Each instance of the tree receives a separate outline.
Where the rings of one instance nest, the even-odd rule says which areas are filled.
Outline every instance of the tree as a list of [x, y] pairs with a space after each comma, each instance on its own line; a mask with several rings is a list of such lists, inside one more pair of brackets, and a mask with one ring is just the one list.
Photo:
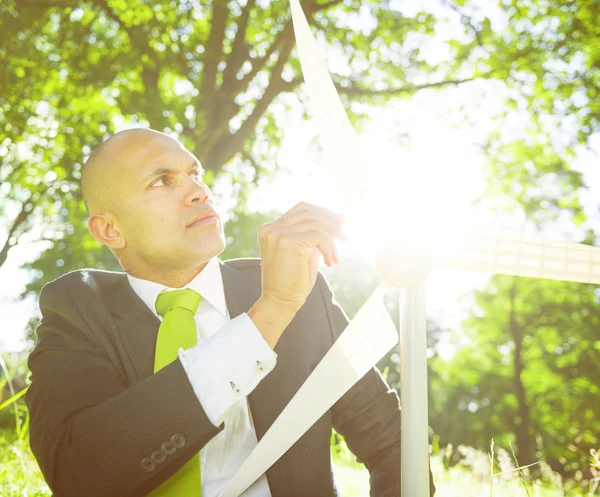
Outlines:
[[[78, 185], [83, 158], [124, 120], [132, 120], [175, 135], [200, 159], [207, 172], [205, 179], [209, 185], [225, 168], [243, 188], [250, 188], [260, 175], [274, 171], [275, 153], [283, 135], [271, 106], [279, 95], [295, 91], [302, 81], [298, 59], [293, 57], [294, 41], [288, 1], [236, 3], [219, 0], [201, 5], [188, 1], [132, 2], [98, 0], [82, 3], [60, 0], [10, 0], [0, 5], [0, 58], [5, 69], [0, 83], [0, 115], [4, 124], [0, 128], [0, 177], [4, 205], [16, 206], [18, 212], [0, 211], [7, 235], [0, 251], [0, 266], [10, 249], [42, 219], [49, 229], [37, 239], [50, 241], [50, 246], [62, 240], [68, 250], [81, 241], [81, 236], [75, 234], [84, 219]], [[372, 103], [380, 94], [409, 93], [416, 89], [407, 73], [386, 56], [390, 46], [400, 48], [395, 38], [414, 32], [432, 35], [433, 17], [428, 15], [407, 17], [375, 1], [368, 6], [378, 22], [367, 37], [355, 32], [342, 21], [341, 15], [359, 10], [360, 1], [344, 4], [339, 0], [324, 2], [302, 2], [313, 29], [341, 48], [353, 67], [367, 62], [378, 66], [376, 81], [389, 80], [398, 81], [391, 89], [374, 91], [365, 80], [365, 71], [356, 71], [356, 78], [345, 75], [336, 78], [341, 92]], [[62, 272], [76, 268], [77, 259], [63, 259]], [[423, 87], [457, 83], [438, 80], [419, 85]], [[40, 277], [47, 279], [53, 271], [46, 267]], [[407, 55], [414, 58], [418, 50], [406, 48]], [[249, 175], [238, 172], [245, 168], [253, 172]], [[419, 66], [428, 71], [429, 66], [422, 61]]]
[[488, 189], [485, 196], [493, 196], [500, 206], [523, 209], [531, 220], [538, 225], [557, 218], [560, 213], [571, 212], [573, 223], [580, 225], [585, 218], [579, 200], [579, 190], [585, 186], [580, 173], [572, 169], [573, 157], [583, 148], [591, 148], [591, 138], [600, 131], [600, 27], [597, 20], [600, 16], [600, 4], [593, 0], [573, 0], [554, 2], [543, 0], [500, 0], [488, 10], [475, 0], [461, 0], [456, 2], [444, 1], [460, 17], [470, 40], [466, 43], [451, 42], [456, 50], [455, 70], [448, 77], [457, 77], [472, 66], [476, 74], [490, 72], [506, 85], [506, 108], [497, 119], [497, 129], [490, 136], [485, 147], [488, 163], [486, 170]]
[[[61, 204], [81, 201], [78, 183], [83, 159], [124, 120], [137, 122], [176, 135], [202, 161], [209, 186], [222, 171], [233, 175], [241, 190], [251, 188], [259, 176], [276, 170], [275, 157], [283, 134], [274, 110], [285, 111], [294, 100], [281, 97], [290, 92], [304, 101], [287, 0], [232, 2], [145, 1], [91, 0], [82, 4], [66, 0], [9, 0], [0, 6], [0, 58], [5, 69], [0, 79], [0, 187], [3, 200], [0, 215], [7, 232], [0, 244], [0, 266], [19, 241], [48, 240], [50, 246], [62, 240], [68, 249], [81, 238], [70, 236], [84, 218], [80, 208], [72, 215]], [[532, 113], [560, 116], [550, 105], [552, 88], [530, 82], [551, 75], [565, 99], [585, 92], [592, 104], [597, 81], [592, 71], [599, 58], [592, 45], [597, 29], [592, 21], [597, 7], [593, 2], [570, 2], [565, 9], [540, 2], [499, 3], [500, 11], [517, 22], [500, 32], [474, 2], [446, 2], [444, 10], [407, 13], [389, 1], [330, 0], [321, 2], [304, 0], [302, 4], [313, 31], [344, 59], [332, 76], [356, 126], [365, 111], [350, 105], [351, 100], [380, 106], [393, 96], [407, 97], [422, 89], [435, 89], [480, 78], [499, 79], [512, 89], [511, 100], [518, 107], [525, 101]], [[580, 212], [575, 192], [581, 185], [580, 179], [546, 142], [547, 153], [500, 136], [489, 144], [491, 189], [532, 207], [541, 201]], [[454, 14], [464, 26], [465, 35], [447, 41], [448, 53], [444, 60], [430, 63], [425, 49], [436, 39], [436, 29]], [[533, 196], [514, 189], [515, 181], [551, 180], [556, 175], [563, 179], [568, 199], [549, 198], [546, 191]], [[597, 105], [588, 112], [579, 104], [579, 118], [572, 127], [581, 142], [597, 129]], [[558, 73], [539, 61], [552, 58], [560, 62], [580, 57], [586, 71]], [[531, 22], [554, 27], [542, 32], [521, 26], [534, 10], [537, 16]], [[50, 229], [33, 236], [40, 221]], [[553, 25], [557, 12], [564, 23]], [[67, 261], [61, 270], [75, 269]]]
[[463, 334], [456, 332], [455, 343], [461, 343], [451, 360], [435, 357], [431, 362], [431, 424], [442, 439], [453, 444], [464, 443], [483, 449], [488, 448], [492, 437], [499, 446], [508, 446], [509, 440], [516, 442], [520, 464], [528, 464], [542, 458], [564, 474], [587, 468], [587, 455], [600, 441], [596, 427], [600, 403], [599, 389], [600, 371], [597, 360], [600, 343], [597, 339], [597, 330], [600, 323], [600, 295], [594, 285], [501, 276], [494, 276], [486, 289], [475, 292], [475, 307], [463, 325]]

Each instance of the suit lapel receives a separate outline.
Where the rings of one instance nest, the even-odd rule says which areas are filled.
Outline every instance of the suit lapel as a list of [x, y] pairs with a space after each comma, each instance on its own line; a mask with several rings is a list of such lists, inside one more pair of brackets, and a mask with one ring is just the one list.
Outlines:
[[232, 319], [249, 310], [259, 298], [261, 293], [261, 286], [260, 281], [254, 280], [244, 272], [237, 269], [219, 260], [220, 267], [223, 280], [223, 284], [226, 302], [230, 317]]
[[139, 381], [153, 374], [155, 347], [160, 321], [150, 310], [135, 292], [127, 279], [124, 272], [118, 289], [107, 298], [107, 304], [111, 312], [115, 316], [114, 321], [118, 331], [119, 337], [128, 355], [134, 370], [135, 378], [129, 378], [130, 382]]
[[[285, 391], [285, 375], [280, 374], [283, 367], [280, 354], [281, 344], [281, 339], [275, 347], [278, 357], [278, 361], [273, 371], [268, 374], [248, 396], [248, 404], [257, 438], [259, 442], [288, 401]], [[253, 279], [243, 271], [221, 262], [221, 266], [225, 295], [230, 318], [233, 319], [243, 313], [248, 312], [261, 295], [261, 282]], [[289, 469], [280, 465], [278, 469], [271, 467], [266, 474], [267, 479], [271, 492], [277, 486], [276, 482], [280, 479], [289, 480]]]
[[[285, 335], [293, 333], [294, 324], [290, 324], [289, 328], [280, 339], [274, 349], [278, 355], [276, 366], [257, 386], [248, 397], [249, 404], [257, 437], [259, 441], [290, 399], [288, 388], [288, 379], [283, 371], [287, 369], [290, 365], [288, 358], [290, 350]], [[249, 310], [259, 298], [261, 293], [261, 282], [251, 277], [244, 271], [229, 265], [221, 264], [224, 287], [228, 309], [232, 319]]]
[[148, 308], [139, 296], [135, 292], [129, 283], [126, 273], [118, 273], [123, 275], [119, 285], [115, 292], [110, 294], [106, 297], [108, 307], [112, 313], [124, 318], [125, 317], [134, 314], [147, 314], [155, 319], [159, 324], [160, 322]]

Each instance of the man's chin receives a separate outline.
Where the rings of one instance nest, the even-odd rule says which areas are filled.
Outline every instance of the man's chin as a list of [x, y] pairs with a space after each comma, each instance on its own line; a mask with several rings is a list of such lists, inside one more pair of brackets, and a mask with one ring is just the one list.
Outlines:
[[215, 234], [215, 235], [211, 237], [207, 237], [200, 241], [196, 247], [196, 253], [204, 260], [209, 260], [220, 255], [224, 251], [225, 247], [225, 242], [223, 237]]

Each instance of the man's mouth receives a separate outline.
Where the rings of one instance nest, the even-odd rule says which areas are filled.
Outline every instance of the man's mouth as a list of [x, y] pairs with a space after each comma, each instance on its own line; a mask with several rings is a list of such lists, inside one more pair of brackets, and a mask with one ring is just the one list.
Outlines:
[[205, 208], [198, 212], [193, 218], [191, 222], [186, 225], [186, 228], [207, 225], [212, 224], [216, 224], [219, 220], [218, 215], [214, 209], [210, 208]]
[[188, 228], [211, 224], [215, 224], [218, 222], [218, 218], [216, 215], [206, 216], [201, 219], [196, 221], [189, 225]]

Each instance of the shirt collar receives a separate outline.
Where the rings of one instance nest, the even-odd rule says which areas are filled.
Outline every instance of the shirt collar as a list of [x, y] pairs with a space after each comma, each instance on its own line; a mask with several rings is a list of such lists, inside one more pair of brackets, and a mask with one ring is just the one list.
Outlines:
[[[219, 311], [223, 316], [227, 316], [227, 309], [222, 276], [219, 261], [217, 257], [212, 257], [208, 262], [204, 269], [197, 274], [191, 281], [182, 288], [189, 288], [194, 290], [201, 295], [203, 300], [205, 300]], [[135, 277], [127, 273], [127, 277], [131, 286], [136, 293], [153, 313], [155, 316], [159, 317], [154, 306], [159, 293], [163, 291], [175, 290], [177, 288], [171, 288], [156, 282]]]

